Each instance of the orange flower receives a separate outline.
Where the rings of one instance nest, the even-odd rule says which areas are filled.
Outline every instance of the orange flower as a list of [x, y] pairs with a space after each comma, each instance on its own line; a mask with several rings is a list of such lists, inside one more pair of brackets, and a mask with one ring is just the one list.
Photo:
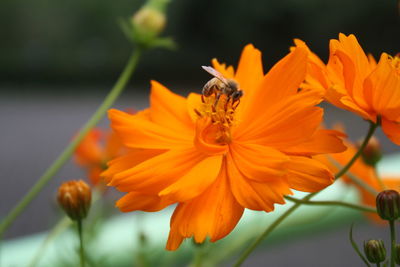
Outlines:
[[103, 173], [110, 185], [127, 194], [116, 203], [123, 212], [138, 210], [158, 211], [174, 203], [178, 204], [171, 219], [171, 229], [166, 248], [173, 251], [179, 247], [184, 238], [194, 237], [195, 242], [203, 242], [208, 236], [213, 243], [233, 231], [245, 208], [269, 212], [273, 210], [275, 203], [284, 204], [284, 194], [291, 194], [291, 189], [312, 192], [321, 190], [333, 182], [333, 175], [326, 167], [311, 156], [323, 153], [340, 152], [345, 149], [336, 131], [323, 130], [319, 129], [324, 110], [316, 106], [322, 99], [322, 95], [314, 92], [298, 92], [299, 86], [305, 78], [307, 51], [302, 48], [295, 49], [280, 61], [265, 75], [262, 67], [261, 52], [248, 44], [243, 51], [237, 71], [213, 60], [213, 67], [233, 83], [237, 83], [244, 94], [241, 98], [222, 90], [201, 94], [192, 93], [186, 98], [176, 95], [155, 81], [151, 82], [150, 108], [135, 115], [116, 110], [109, 110], [109, 116], [113, 127], [126, 147], [138, 149], [109, 162], [109, 169]]
[[[378, 192], [384, 191], [384, 189], [378, 179], [376, 171], [374, 167], [365, 163], [361, 156], [352, 166], [348, 172], [360, 179]], [[348, 163], [358, 150], [356, 146], [349, 141], [345, 141], [348, 148], [345, 152], [334, 154], [327, 156], [318, 156], [317, 158], [324, 162], [331, 170], [333, 172], [338, 172], [341, 167]], [[373, 207], [375, 207], [375, 198], [377, 197], [358, 184], [353, 182], [348, 175], [343, 175], [343, 181], [350, 185], [354, 185], [359, 191], [361, 195], [361, 200], [363, 204]], [[381, 179], [384, 186], [388, 189], [400, 191], [400, 177], [384, 176]], [[367, 213], [368, 216], [377, 222], [383, 222], [377, 214]]]
[[[326, 90], [326, 99], [330, 102], [338, 107], [354, 112], [365, 119], [376, 123], [379, 115], [381, 118], [382, 128], [389, 139], [400, 146], [400, 55], [393, 57], [383, 52], [377, 64], [372, 56], [367, 57], [354, 35], [345, 36], [344, 34], [339, 34], [339, 40], [330, 40], [330, 56], [327, 65], [320, 64], [321, 61], [315, 55], [309, 58], [310, 64], [315, 68], [310, 68], [308, 80], [306, 83], [309, 87], [319, 90], [322, 88]], [[307, 47], [304, 43], [300, 41], [296, 41], [297, 47]]]
[[107, 168], [106, 162], [110, 160], [121, 154], [122, 145], [118, 137], [115, 133], [111, 131], [107, 133], [98, 128], [95, 128], [90, 131], [75, 150], [75, 159], [76, 163], [86, 170], [88, 177], [90, 181], [93, 185], [97, 185], [101, 180], [100, 174]]

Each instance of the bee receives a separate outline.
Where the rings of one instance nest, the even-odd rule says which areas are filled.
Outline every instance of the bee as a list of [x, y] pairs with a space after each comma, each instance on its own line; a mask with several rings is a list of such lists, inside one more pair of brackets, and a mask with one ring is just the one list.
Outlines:
[[205, 84], [203, 88], [202, 93], [206, 98], [212, 95], [212, 94], [216, 94], [216, 101], [215, 105], [217, 104], [220, 97], [224, 93], [227, 97], [227, 103], [230, 99], [234, 103], [240, 100], [243, 95], [243, 91], [239, 89], [239, 86], [237, 82], [231, 79], [224, 78], [222, 74], [213, 68], [209, 66], [202, 66], [202, 68], [214, 77]]

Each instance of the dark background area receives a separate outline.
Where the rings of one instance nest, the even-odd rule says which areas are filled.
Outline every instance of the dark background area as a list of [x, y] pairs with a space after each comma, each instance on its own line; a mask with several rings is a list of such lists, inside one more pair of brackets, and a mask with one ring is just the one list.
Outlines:
[[[336, 38], [339, 32], [355, 34], [365, 49], [376, 57], [383, 51], [393, 54], [397, 53], [400, 41], [398, 8], [395, 0], [338, 0], [334, 1], [304, 0], [267, 1], [263, 0], [244, 1], [240, 0], [198, 0], [194, 1], [173, 0], [168, 9], [168, 24], [164, 35], [173, 37], [179, 46], [179, 50], [172, 52], [157, 50], [147, 54], [136, 75], [135, 82], [143, 83], [155, 78], [169, 84], [185, 84], [197, 82], [205, 76], [199, 66], [209, 63], [211, 58], [216, 57], [231, 64], [236, 64], [239, 52], [245, 44], [252, 43], [263, 52], [265, 64], [269, 67], [286, 53], [294, 38], [301, 38], [323, 59], [327, 58], [329, 39]], [[50, 90], [55, 86], [68, 85], [68, 90], [81, 90], [80, 86], [93, 85], [89, 88], [111, 86], [131, 51], [131, 46], [119, 29], [118, 18], [129, 17], [144, 1], [124, 0], [115, 1], [103, 0], [77, 0], [61, 1], [39, 0], [1, 0], [0, 7], [1, 42], [0, 47], [0, 82], [18, 87], [23, 86], [40, 85], [35, 90]]]

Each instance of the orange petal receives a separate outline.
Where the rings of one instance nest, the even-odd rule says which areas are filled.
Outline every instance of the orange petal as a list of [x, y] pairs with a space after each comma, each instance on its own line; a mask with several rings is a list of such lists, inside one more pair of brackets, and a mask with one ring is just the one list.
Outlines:
[[97, 128], [95, 128], [90, 131], [87, 134], [82, 140], [75, 150], [75, 159], [78, 164], [82, 166], [87, 166], [101, 164], [104, 156], [103, 153], [102, 148], [100, 144], [101, 140], [103, 134], [101, 130]]
[[135, 166], [142, 162], [147, 160], [160, 154], [165, 152], [165, 150], [141, 150], [133, 150], [124, 155], [114, 159], [108, 162], [108, 168], [100, 176], [104, 177], [106, 182], [110, 182], [111, 178], [117, 173], [122, 172]]
[[193, 236], [197, 243], [202, 243], [208, 236], [214, 242], [224, 237], [232, 231], [237, 224], [243, 214], [244, 208], [239, 205], [231, 192], [228, 180], [225, 167], [223, 167], [219, 176], [213, 185], [210, 186], [204, 193], [193, 199], [187, 202], [181, 203], [177, 206], [171, 219], [171, 229], [166, 248], [169, 250], [176, 250], [184, 238], [188, 238]]
[[197, 120], [196, 127], [196, 133], [194, 141], [194, 145], [198, 150], [207, 155], [219, 155], [223, 154], [227, 151], [228, 147], [227, 145], [223, 145], [216, 143], [216, 141], [220, 132], [218, 125], [211, 124], [211, 118], [202, 118]]
[[307, 50], [304, 48], [297, 48], [290, 53], [273, 66], [271, 70], [267, 73], [263, 79], [249, 96], [243, 95], [242, 101], [248, 101], [252, 105], [246, 105], [246, 109], [241, 111], [243, 116], [242, 121], [243, 124], [249, 123], [267, 108], [288, 97], [296, 94], [300, 84], [304, 81], [307, 67]]
[[391, 141], [398, 145], [400, 145], [400, 122], [396, 122], [390, 121], [385, 118], [382, 118], [382, 129], [383, 131]]
[[117, 134], [113, 131], [111, 130], [108, 134], [106, 139], [105, 150], [105, 154], [107, 159], [110, 160], [114, 158], [120, 154], [124, 149], [123, 145], [120, 139]]
[[193, 131], [194, 126], [187, 112], [186, 98], [173, 93], [165, 87], [159, 83], [155, 81], [151, 81], [150, 110], [150, 117], [153, 122], [159, 125], [164, 127], [186, 135], [190, 135]]
[[312, 107], [314, 106], [303, 108], [299, 104], [297, 109], [292, 109], [291, 113], [287, 113], [283, 116], [276, 116], [276, 119], [264, 125], [262, 124], [259, 129], [255, 129], [252, 133], [242, 137], [243, 142], [250, 142], [273, 147], [280, 150], [283, 149], [300, 144], [308, 140], [318, 128], [322, 120], [323, 114], [323, 109], [318, 107]]
[[215, 70], [216, 70], [222, 74], [225, 78], [234, 79], [234, 68], [231, 66], [226, 66], [226, 64], [224, 63], [219, 63], [217, 59], [213, 58], [215, 59], [212, 59], [212, 64]]
[[111, 127], [115, 130], [125, 146], [133, 148], [164, 149], [191, 147], [193, 142], [194, 130], [192, 136], [184, 132], [177, 132], [177, 131], [152, 122], [141, 114], [141, 113], [133, 115], [113, 109], [109, 111], [109, 117], [111, 121]]
[[342, 140], [338, 137], [344, 137], [343, 133], [334, 130], [330, 130], [320, 129], [313, 134], [310, 139], [298, 145], [284, 149], [284, 152], [288, 154], [297, 155], [310, 156], [319, 154], [343, 152], [346, 148]]
[[234, 160], [239, 171], [246, 177], [255, 181], [262, 182], [271, 181], [269, 180], [275, 179], [279, 176], [283, 176], [286, 172], [284, 166], [285, 163], [289, 161], [289, 157], [277, 150], [276, 149], [260, 145], [249, 143], [232, 143], [230, 146], [230, 152], [232, 160]]
[[323, 164], [316, 160], [311, 158], [303, 157], [296, 157], [294, 156], [289, 164], [287, 165], [288, 169], [288, 182], [291, 188], [301, 191], [308, 192], [316, 192], [321, 190], [333, 183], [334, 177], [330, 170]]
[[129, 169], [115, 174], [109, 184], [116, 187], [121, 191], [126, 192], [133, 191], [137, 191], [148, 194], [158, 194], [160, 191], [174, 183], [192, 169], [196, 165], [206, 157], [200, 154], [194, 149], [187, 149], [185, 150], [171, 150], [144, 161], [137, 165]]
[[298, 39], [294, 39], [294, 44], [295, 42], [296, 47], [304, 47], [308, 52], [308, 61], [306, 81], [306, 87], [313, 90], [318, 90], [323, 93], [329, 86], [330, 88], [330, 83], [327, 76], [327, 72], [326, 67], [322, 60], [314, 53], [313, 54], [304, 41]]
[[232, 191], [236, 199], [243, 207], [254, 210], [263, 210], [267, 212], [274, 211], [274, 203], [284, 204], [283, 194], [291, 194], [291, 192], [285, 176], [269, 177], [267, 182], [257, 182], [246, 177], [242, 173], [239, 168], [240, 162], [234, 161], [230, 153], [227, 157], [228, 173]]
[[123, 212], [128, 212], [140, 210], [142, 211], [153, 212], [159, 211], [171, 204], [171, 202], [162, 197], [155, 195], [149, 195], [138, 192], [130, 192], [117, 201], [116, 206]]
[[195, 197], [204, 192], [204, 190], [212, 184], [215, 180], [220, 171], [222, 162], [222, 156], [215, 156], [211, 157], [207, 157], [194, 166], [193, 168], [175, 182], [160, 192], [158, 196], [164, 196], [173, 202], [184, 202]]
[[399, 114], [399, 110], [397, 114], [393, 112], [393, 108], [394, 109], [400, 110], [400, 75], [398, 74], [396, 69], [392, 66], [387, 54], [383, 53], [377, 66], [375, 70], [369, 75], [365, 81], [364, 86], [366, 96], [368, 101], [373, 108], [375, 112], [384, 116], [389, 119], [397, 119]]
[[[240, 87], [244, 92], [247, 98], [252, 98], [251, 94], [254, 94], [255, 89], [261, 81], [264, 75], [261, 56], [261, 52], [257, 49], [251, 44], [247, 44], [243, 50], [240, 58], [237, 70], [235, 76], [235, 80], [239, 83]], [[246, 102], [244, 97], [242, 105]]]
[[[264, 105], [259, 107], [259, 113], [253, 117], [251, 121], [239, 121], [238, 125], [233, 131], [234, 140], [238, 140], [242, 141], [251, 140], [260, 136], [266, 137], [264, 136], [271, 134], [280, 134], [280, 132], [276, 132], [277, 128], [283, 126], [288, 123], [292, 123], [291, 120], [299, 116], [303, 116], [299, 113], [309, 112], [307, 111], [311, 109], [318, 113], [318, 108], [312, 106], [319, 104], [323, 100], [321, 92], [309, 91], [307, 92], [302, 92], [288, 97], [281, 101], [268, 106]], [[296, 122], [294, 125], [288, 125], [291, 126], [303, 126]], [[322, 119], [317, 114], [318, 120]], [[302, 134], [302, 131], [299, 131], [298, 134]], [[295, 133], [294, 129], [291, 133]]]

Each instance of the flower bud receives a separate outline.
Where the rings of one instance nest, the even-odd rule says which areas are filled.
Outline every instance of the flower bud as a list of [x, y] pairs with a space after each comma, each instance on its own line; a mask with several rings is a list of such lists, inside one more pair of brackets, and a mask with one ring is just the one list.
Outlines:
[[84, 181], [80, 180], [78, 181], [69, 181], [64, 183], [60, 186], [58, 190], [58, 194], [57, 198], [59, 203], [62, 208], [72, 220], [80, 220], [84, 219], [87, 215], [90, 207], [91, 201], [91, 189]]
[[380, 263], [384, 261], [386, 257], [386, 250], [384, 246], [384, 244], [382, 240], [369, 240], [365, 242], [364, 243], [364, 252], [367, 258], [370, 263]]
[[400, 196], [398, 192], [394, 190], [384, 190], [377, 195], [376, 199], [376, 203], [377, 211], [380, 217], [385, 220], [395, 220], [399, 218], [400, 214]]
[[139, 33], [144, 35], [155, 36], [162, 32], [165, 27], [166, 23], [166, 16], [160, 11], [151, 7], [145, 6], [139, 10], [132, 18], [132, 23], [135, 28]]
[[[361, 155], [363, 160], [367, 165], [374, 166], [380, 161], [382, 157], [382, 153], [380, 145], [378, 139], [374, 137], [372, 137], [369, 141], [367, 145], [364, 149]], [[360, 146], [361, 142], [358, 142], [358, 147]]]

